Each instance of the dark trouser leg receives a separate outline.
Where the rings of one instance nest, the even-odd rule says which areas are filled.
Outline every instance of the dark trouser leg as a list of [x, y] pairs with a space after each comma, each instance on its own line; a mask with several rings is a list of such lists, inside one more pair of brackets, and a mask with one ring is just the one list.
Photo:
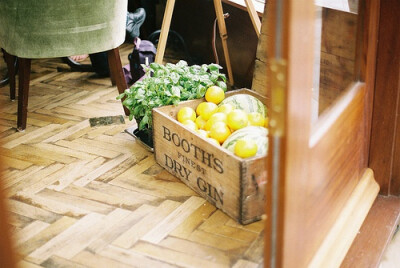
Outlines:
[[94, 70], [99, 76], [104, 77], [108, 76], [110, 75], [110, 71], [109, 66], [107, 52], [100, 52], [98, 53], [90, 54], [90, 59]]

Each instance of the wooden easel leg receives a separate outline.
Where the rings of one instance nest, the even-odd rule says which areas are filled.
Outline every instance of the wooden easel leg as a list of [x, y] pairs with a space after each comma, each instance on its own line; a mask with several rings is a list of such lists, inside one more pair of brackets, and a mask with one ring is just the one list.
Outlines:
[[[124, 92], [128, 87], [125, 79], [122, 67], [122, 65], [118, 48], [115, 48], [108, 51], [108, 59], [110, 72], [110, 76], [112, 84], [117, 86], [118, 91], [120, 94]], [[123, 109], [124, 108], [125, 115], [129, 115], [129, 111], [124, 105]]]
[[31, 60], [24, 58], [19, 58], [19, 76], [18, 99], [18, 104], [17, 127], [17, 131], [21, 131], [25, 130], [26, 126], [27, 118], [27, 111], [29, 91], [30, 74], [31, 68]]
[[175, 1], [176, 0], [167, 0], [166, 6], [164, 14], [163, 19], [160, 36], [157, 48], [157, 51], [155, 59], [155, 63], [162, 64], [162, 63], [164, 56], [166, 44], [170, 27]]
[[261, 26], [261, 22], [259, 17], [256, 11], [253, 3], [252, 0], [245, 0], [247, 9], [251, 20], [254, 28], [258, 37], [260, 36]]
[[214, 6], [218, 23], [219, 32], [221, 38], [225, 61], [227, 69], [228, 75], [229, 83], [231, 86], [235, 83], [234, 82], [232, 71], [229, 54], [227, 43], [227, 39], [228, 37], [226, 27], [221, 0], [214, 0]]

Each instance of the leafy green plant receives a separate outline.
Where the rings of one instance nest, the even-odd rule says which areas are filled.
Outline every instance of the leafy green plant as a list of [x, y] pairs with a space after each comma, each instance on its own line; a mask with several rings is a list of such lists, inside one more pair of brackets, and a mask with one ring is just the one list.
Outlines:
[[182, 60], [175, 64], [168, 63], [164, 66], [156, 63], [152, 63], [148, 66], [144, 66], [146, 74], [143, 80], [138, 81], [123, 93], [118, 96], [117, 99], [124, 99], [123, 104], [129, 109], [130, 113], [129, 120], [135, 119], [139, 126], [139, 130], [151, 130], [152, 126], [152, 109], [158, 107], [172, 104], [177, 105], [180, 101], [200, 98], [204, 97], [207, 88], [213, 85], [217, 85], [226, 91], [227, 87], [225, 74], [220, 73], [221, 66], [214, 64], [193, 65], [188, 66], [187, 62]]

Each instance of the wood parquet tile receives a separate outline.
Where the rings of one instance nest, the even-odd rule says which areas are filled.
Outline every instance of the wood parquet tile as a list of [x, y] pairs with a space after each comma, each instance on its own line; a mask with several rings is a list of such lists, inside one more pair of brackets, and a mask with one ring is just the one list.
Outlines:
[[[2, 148], [0, 156], [4, 164], [0, 169], [3, 185], [7, 190], [10, 224], [14, 238], [14, 245], [20, 259], [19, 267], [224, 267], [262, 267], [264, 221], [242, 226], [206, 201], [156, 163], [153, 154], [123, 130], [136, 124], [124, 116], [125, 122], [109, 125], [91, 126], [89, 120], [95, 117], [124, 115], [122, 105], [116, 98], [118, 92], [108, 78], [98, 78], [92, 73], [82, 73], [70, 72], [68, 67], [59, 59], [32, 60], [32, 73], [29, 101], [27, 128], [24, 132], [16, 132], [17, 102], [9, 101], [9, 86], [0, 88], [0, 139]], [[122, 64], [127, 64], [127, 56], [133, 48], [125, 43], [120, 49]], [[5, 73], [4, 61], [0, 59], [0, 75]]]

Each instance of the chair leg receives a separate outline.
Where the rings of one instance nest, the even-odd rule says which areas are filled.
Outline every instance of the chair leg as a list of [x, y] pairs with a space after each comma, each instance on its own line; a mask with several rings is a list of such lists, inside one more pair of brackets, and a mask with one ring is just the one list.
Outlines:
[[27, 108], [28, 104], [29, 86], [30, 79], [31, 63], [30, 59], [23, 58], [19, 58], [19, 76], [18, 99], [18, 106], [17, 127], [17, 131], [21, 131], [25, 130], [26, 126], [27, 118]]
[[[9, 80], [8, 71], [2, 79], [1, 77], [0, 83], [0, 87], [2, 87], [8, 84], [9, 82]], [[3, 57], [5, 61], [6, 65], [7, 63], [7, 61], [5, 53], [6, 53], [4, 49], [1, 49], [2, 53], [3, 53]]]
[[[124, 76], [123, 70], [118, 48], [115, 48], [108, 51], [108, 59], [110, 71], [110, 75], [112, 84], [117, 86], [118, 91], [120, 94], [124, 92], [128, 87]], [[125, 115], [129, 115], [129, 111], [124, 105], [123, 109], [124, 108]]]
[[0, 81], [0, 87], [2, 87], [8, 84], [9, 82], [9, 77], [7, 72], [6, 74]]
[[3, 53], [5, 61], [7, 66], [8, 72], [8, 76], [10, 87], [10, 98], [11, 100], [15, 100], [16, 96], [15, 91], [16, 93], [16, 87], [15, 78], [17, 70], [17, 57], [9, 54], [4, 50], [3, 49]]

